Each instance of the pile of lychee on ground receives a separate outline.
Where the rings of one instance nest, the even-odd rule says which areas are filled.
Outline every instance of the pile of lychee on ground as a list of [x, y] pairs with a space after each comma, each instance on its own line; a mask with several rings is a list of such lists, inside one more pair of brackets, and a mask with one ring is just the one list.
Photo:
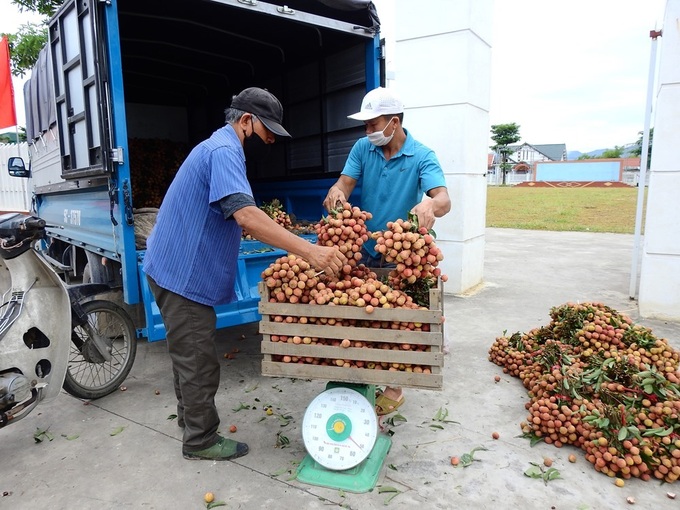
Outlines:
[[489, 350], [489, 360], [502, 367], [504, 372], [520, 378], [529, 391], [530, 401], [525, 405], [530, 414], [520, 427], [527, 437], [558, 446], [573, 445], [584, 450], [588, 461], [594, 465], [596, 470], [609, 476], [626, 479], [636, 477], [646, 480], [653, 478], [672, 483], [680, 477], [680, 390], [678, 368], [680, 356], [665, 340], [657, 338], [650, 329], [634, 324], [630, 318], [600, 303], [569, 304], [551, 308], [549, 325], [523, 333], [498, 337]]
[[[279, 258], [261, 273], [271, 302], [312, 305], [361, 307], [365, 313], [357, 318], [342, 318], [335, 316], [330, 309], [321, 316], [293, 314], [273, 316], [274, 321], [281, 322], [362, 328], [375, 328], [421, 332], [430, 331], [430, 324], [424, 322], [388, 320], [376, 310], [396, 309], [427, 310], [429, 305], [429, 292], [447, 278], [437, 266], [443, 258], [442, 252], [436, 245], [432, 233], [424, 228], [419, 228], [415, 217], [388, 222], [384, 231], [369, 232], [365, 222], [371, 218], [371, 213], [346, 203], [323, 218], [315, 226], [318, 244], [337, 248], [348, 260], [338, 276], [318, 272], [302, 259], [292, 254]], [[406, 351], [429, 350], [430, 346], [404, 342], [376, 342], [344, 338], [322, 338], [314, 336], [290, 335], [271, 335], [271, 341], [313, 345], [324, 345], [347, 348], [390, 349]], [[405, 363], [353, 360], [337, 358], [274, 356], [275, 361], [430, 373], [429, 367]], [[387, 264], [393, 264], [392, 268], [380, 275], [360, 263], [362, 246], [370, 238], [375, 240], [377, 249]]]

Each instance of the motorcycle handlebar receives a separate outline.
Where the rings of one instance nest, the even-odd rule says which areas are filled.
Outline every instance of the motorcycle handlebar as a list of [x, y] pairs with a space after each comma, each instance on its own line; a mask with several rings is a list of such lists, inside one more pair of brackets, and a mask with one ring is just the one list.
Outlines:
[[43, 219], [33, 216], [26, 218], [24, 224], [27, 229], [28, 230], [41, 229], [46, 227], [46, 223]]
[[27, 251], [30, 247], [32, 241], [45, 237], [45, 228], [46, 222], [40, 218], [29, 214], [15, 213], [8, 214], [0, 215], [0, 238], [2, 241], [0, 244], [0, 257], [4, 259], [11, 259], [16, 257]]

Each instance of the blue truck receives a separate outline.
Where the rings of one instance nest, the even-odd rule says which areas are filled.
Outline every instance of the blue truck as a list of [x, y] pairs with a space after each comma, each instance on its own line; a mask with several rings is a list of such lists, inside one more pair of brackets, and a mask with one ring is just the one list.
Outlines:
[[[165, 328], [142, 271], [145, 241], [170, 180], [189, 149], [224, 124], [224, 113], [232, 95], [249, 86], [261, 86], [273, 92], [284, 104], [284, 122], [293, 139], [275, 145], [265, 165], [248, 165], [248, 176], [259, 204], [276, 199], [299, 220], [318, 221], [323, 213], [321, 201], [339, 173], [354, 142], [363, 134], [363, 127], [345, 117], [357, 109], [364, 94], [384, 82], [384, 58], [377, 14], [370, 0], [288, 0], [284, 2], [252, 0], [67, 0], [49, 22], [49, 40], [25, 86], [27, 137], [31, 145], [29, 164], [10, 165], [11, 175], [30, 178], [33, 191], [32, 210], [49, 224], [45, 256], [66, 279], [108, 284], [114, 299], [122, 300], [135, 325], [137, 337], [153, 341], [165, 339]], [[236, 302], [216, 307], [219, 328], [259, 321], [257, 284], [262, 270], [284, 253], [255, 241], [242, 241]]]

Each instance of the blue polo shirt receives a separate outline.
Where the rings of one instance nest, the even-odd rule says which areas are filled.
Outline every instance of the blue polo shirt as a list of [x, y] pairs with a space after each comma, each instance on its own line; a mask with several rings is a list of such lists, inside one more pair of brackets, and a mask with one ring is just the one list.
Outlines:
[[[368, 231], [377, 231], [386, 230], [386, 223], [400, 218], [406, 220], [411, 209], [421, 201], [423, 194], [434, 188], [446, 186], [445, 176], [434, 151], [414, 139], [405, 129], [406, 140], [398, 153], [389, 160], [385, 159], [382, 149], [371, 144], [367, 137], [360, 138], [352, 148], [341, 174], [358, 180], [363, 176], [361, 198], [362, 209], [372, 213], [373, 217], [367, 224]], [[374, 249], [375, 241], [370, 240], [364, 245], [371, 256], [378, 256]]]
[[237, 193], [242, 193], [252, 196], [252, 191], [246, 176], [245, 156], [239, 139], [231, 126], [227, 125], [212, 133], [211, 137], [195, 147], [181, 166], [166, 193], [157, 217], [157, 221], [147, 242], [147, 249], [144, 260], [144, 271], [160, 286], [194, 301], [211, 306], [231, 302], [236, 299], [234, 284], [238, 270], [237, 263], [242, 230], [233, 218], [226, 221], [219, 202], [222, 198]]

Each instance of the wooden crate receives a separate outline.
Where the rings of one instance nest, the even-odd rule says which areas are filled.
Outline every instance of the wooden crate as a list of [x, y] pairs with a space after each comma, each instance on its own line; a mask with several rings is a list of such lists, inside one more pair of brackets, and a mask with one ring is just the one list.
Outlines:
[[[259, 311], [262, 316], [258, 331], [263, 335], [261, 349], [263, 354], [262, 373], [267, 376], [308, 379], [434, 389], [443, 389], [442, 369], [444, 361], [442, 324], [443, 306], [443, 286], [440, 280], [436, 289], [430, 289], [430, 310], [415, 310], [400, 308], [377, 308], [370, 314], [363, 308], [352, 306], [316, 305], [269, 302], [269, 291], [263, 281], [259, 283], [260, 298]], [[418, 365], [428, 367], [432, 373], [420, 373], [404, 371], [377, 370], [372, 368], [342, 367], [278, 361], [272, 358], [277, 355], [288, 355], [292, 357], [304, 357], [369, 361]], [[352, 319], [429, 324], [430, 332], [366, 327], [325, 325], [316, 323], [290, 323], [273, 321], [276, 316], [311, 317], [333, 319]], [[430, 346], [427, 351], [399, 350], [357, 347], [344, 348], [325, 345], [298, 344], [271, 341], [271, 335], [310, 337], [382, 343], [405, 343]]]

